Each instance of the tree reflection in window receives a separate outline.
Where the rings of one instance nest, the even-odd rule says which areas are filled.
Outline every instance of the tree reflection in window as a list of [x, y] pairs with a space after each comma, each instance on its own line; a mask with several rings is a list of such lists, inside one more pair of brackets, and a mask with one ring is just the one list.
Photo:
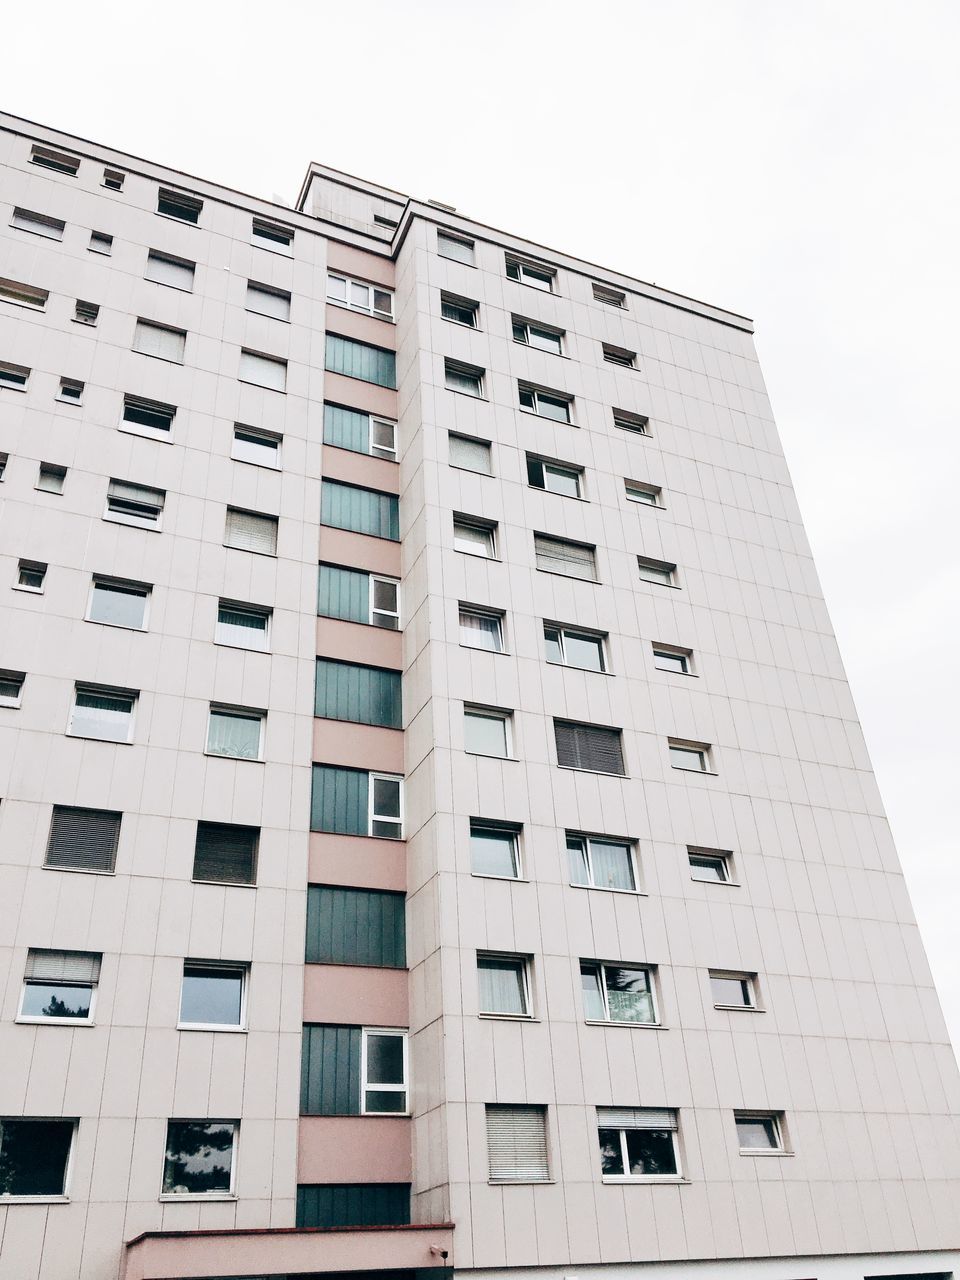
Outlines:
[[236, 1125], [231, 1122], [169, 1121], [163, 1183], [163, 1194], [193, 1194], [230, 1193], [232, 1185], [232, 1170]]

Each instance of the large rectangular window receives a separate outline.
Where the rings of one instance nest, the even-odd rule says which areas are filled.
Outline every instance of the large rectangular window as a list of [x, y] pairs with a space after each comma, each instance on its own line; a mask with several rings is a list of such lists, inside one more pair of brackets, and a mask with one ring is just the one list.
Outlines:
[[399, 541], [399, 502], [397, 496], [332, 480], [321, 480], [321, 524], [395, 541]]
[[400, 584], [396, 579], [323, 563], [319, 567], [317, 615], [372, 625], [394, 630], [399, 629], [400, 599]]
[[546, 1107], [523, 1105], [516, 1106], [488, 1104], [486, 1108], [486, 1124], [489, 1165], [489, 1178], [491, 1182], [545, 1182], [550, 1180], [546, 1128]]
[[223, 1197], [232, 1194], [234, 1183], [234, 1159], [238, 1125], [233, 1121], [188, 1120], [170, 1120], [168, 1124], [162, 1188], [162, 1195]]
[[396, 356], [394, 352], [334, 334], [328, 333], [326, 337], [325, 369], [329, 371], [392, 389], [396, 389]]
[[374, 725], [398, 729], [402, 727], [401, 694], [401, 672], [322, 658], [318, 658], [316, 664], [315, 710], [316, 717]]
[[186, 331], [142, 319], [137, 319], [133, 345], [133, 350], [154, 357], [176, 363], [183, 363], [185, 350]]
[[605, 1180], [634, 1181], [677, 1177], [680, 1173], [677, 1133], [678, 1125], [676, 1110], [670, 1109], [636, 1108], [597, 1108], [598, 1130], [602, 1175]]
[[305, 959], [307, 963], [402, 968], [406, 965], [405, 936], [405, 897], [402, 893], [337, 886], [308, 885]]
[[311, 816], [311, 829], [349, 835], [374, 836], [393, 839], [402, 839], [402, 778], [396, 775], [373, 773], [361, 770], [318, 764], [314, 764]]
[[227, 507], [224, 540], [225, 546], [271, 556], [275, 556], [277, 552], [278, 518], [274, 516]]
[[0, 1199], [61, 1197], [67, 1194], [69, 1158], [77, 1122], [66, 1119], [0, 1118]]
[[193, 872], [193, 880], [227, 884], [255, 884], [260, 832], [258, 827], [200, 821], [197, 826]]
[[618, 729], [558, 720], [554, 721], [558, 765], [567, 768], [625, 776], [625, 771], [622, 748], [622, 732]]
[[393, 320], [393, 292], [385, 288], [332, 272], [328, 273], [327, 300], [337, 305], [361, 312], [379, 319]]
[[658, 1024], [651, 968], [643, 967], [630, 967], [591, 961], [582, 961], [580, 966], [585, 1016], [588, 1021], [620, 1022], [650, 1024]]
[[324, 444], [395, 461], [397, 456], [397, 423], [392, 420], [329, 402], [324, 402], [323, 433]]
[[112, 873], [115, 867], [122, 813], [70, 806], [54, 805], [44, 862], [45, 866], [68, 870]]
[[99, 980], [102, 957], [101, 953], [30, 948], [28, 954], [18, 1020], [45, 1022], [49, 1021], [86, 1024], [91, 1022], [96, 989]]
[[567, 831], [566, 837], [571, 883], [578, 886], [632, 892], [637, 890], [638, 883], [633, 845], [628, 841], [611, 839], [599, 836], [590, 836]]
[[537, 533], [534, 533], [536, 566], [539, 570], [590, 581], [597, 581], [596, 547], [590, 545]]

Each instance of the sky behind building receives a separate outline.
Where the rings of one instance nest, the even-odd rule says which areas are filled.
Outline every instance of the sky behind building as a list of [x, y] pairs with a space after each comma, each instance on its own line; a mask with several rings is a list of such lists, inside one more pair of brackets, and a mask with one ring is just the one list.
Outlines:
[[759, 350], [812, 546], [953, 1037], [960, 1044], [960, 978], [955, 925], [960, 879], [953, 814], [960, 701], [954, 655], [960, 622], [960, 570], [954, 512], [959, 445], [953, 377], [958, 333], [952, 300], [960, 281], [957, 233], [960, 9], [938, 2], [765, 4], [743, 0], [573, 4], [488, 0], [483, 5], [422, 0], [349, 6], [276, 0], [268, 7], [250, 4], [76, 5], [55, 1], [41, 10], [18, 9], [4, 18], [8, 45], [2, 106], [7, 110], [258, 195], [293, 202], [308, 161], [317, 160], [421, 197], [445, 200], [469, 216], [756, 318]]

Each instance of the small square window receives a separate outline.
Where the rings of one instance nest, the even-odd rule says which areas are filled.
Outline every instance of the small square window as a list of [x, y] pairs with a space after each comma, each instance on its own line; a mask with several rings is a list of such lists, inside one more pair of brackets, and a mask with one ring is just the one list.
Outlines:
[[52, 149], [35, 143], [31, 149], [31, 163], [69, 176], [76, 176], [78, 172], [80, 163], [80, 157]]
[[526, 458], [528, 485], [562, 496], [577, 498], [582, 498], [582, 469], [572, 465], [552, 461], [527, 454]]
[[497, 613], [461, 604], [459, 608], [459, 643], [464, 646], [499, 653], [504, 652], [503, 639], [503, 614]]
[[0, 707], [16, 709], [20, 707], [23, 686], [25, 681], [25, 673], [8, 670], [0, 668]]
[[437, 247], [439, 256], [466, 264], [475, 267], [475, 245], [473, 240], [457, 237], [438, 231], [437, 238]]
[[179, 1025], [211, 1029], [228, 1028], [241, 1029], [245, 1024], [245, 1001], [248, 966], [212, 962], [185, 960], [183, 969]]
[[531, 1018], [531, 1005], [529, 983], [529, 958], [481, 952], [477, 956], [479, 995], [479, 1013], [487, 1015], [520, 1018]]
[[626, 966], [590, 961], [582, 961], [580, 967], [586, 1021], [623, 1022], [656, 1025], [659, 1021], [655, 1000], [652, 971], [649, 967]]
[[637, 435], [650, 436], [649, 420], [647, 416], [620, 409], [613, 409], [613, 416], [614, 426]]
[[117, 743], [128, 743], [132, 740], [134, 728], [134, 712], [138, 696], [136, 692], [92, 685], [77, 684], [74, 701], [67, 733], [71, 736]]
[[607, 305], [626, 309], [626, 296], [624, 292], [608, 286], [593, 283], [592, 290], [594, 299]]
[[253, 244], [271, 251], [283, 253], [288, 255], [292, 254], [293, 243], [295, 234], [293, 229], [262, 219], [254, 217], [252, 221], [251, 238]]
[[18, 563], [18, 575], [17, 586], [21, 589], [42, 594], [47, 567], [46, 563], [28, 561], [21, 559]]
[[636, 368], [637, 353], [632, 351], [620, 348], [607, 343], [602, 343], [602, 349], [604, 361], [626, 368]]
[[0, 361], [0, 388], [7, 388], [20, 391], [26, 391], [31, 370], [25, 367]]
[[572, 398], [559, 393], [540, 389], [521, 382], [518, 386], [519, 404], [521, 409], [558, 422], [572, 423]]
[[149, 585], [96, 576], [93, 581], [86, 620], [97, 623], [130, 629], [145, 630], [147, 609], [151, 589]]
[[74, 1120], [19, 1118], [2, 1117], [0, 1121], [0, 1168], [3, 1172], [0, 1184], [0, 1201], [27, 1198], [47, 1199], [64, 1197], [67, 1193], [70, 1156], [76, 1125]]
[[262, 759], [262, 741], [265, 715], [263, 711], [234, 707], [211, 705], [208, 726], [206, 753], [235, 759], [257, 761]]
[[20, 1005], [17, 1021], [91, 1023], [102, 957], [99, 953], [37, 949], [31, 948], [28, 953]]
[[638, 885], [633, 844], [628, 841], [599, 836], [588, 836], [568, 831], [565, 836], [572, 884], [583, 887], [632, 892], [637, 892]]
[[711, 994], [715, 1007], [735, 1009], [742, 1008], [756, 1008], [755, 979], [754, 974], [709, 970], [709, 977]]
[[559, 355], [563, 355], [563, 343], [564, 335], [563, 331], [550, 328], [513, 316], [512, 321], [513, 340], [536, 349]]
[[77, 300], [75, 306], [75, 313], [74, 318], [75, 322], [93, 327], [97, 324], [100, 309], [98, 304], [94, 304], [86, 301]]
[[168, 1124], [162, 1187], [162, 1196], [221, 1197], [231, 1195], [233, 1191], [234, 1157], [238, 1125], [234, 1122], [169, 1120]]
[[676, 586], [676, 564], [664, 562], [646, 557], [638, 556], [637, 558], [640, 580], [655, 584], [669, 586]]
[[552, 268], [507, 256], [506, 261], [506, 274], [508, 278], [545, 292], [554, 292], [556, 284], [556, 272]]
[[60, 402], [79, 405], [82, 401], [84, 386], [83, 382], [61, 376], [57, 398]]
[[362, 1114], [406, 1114], [408, 1110], [408, 1056], [407, 1033], [401, 1030], [364, 1028], [361, 1033], [361, 1072]]
[[483, 707], [464, 704], [464, 748], [467, 753], [506, 759], [511, 757], [511, 734], [510, 729], [511, 713]]
[[282, 437], [276, 434], [235, 423], [231, 456], [235, 460], [273, 469], [280, 469], [280, 462]]
[[448, 436], [448, 457], [450, 466], [460, 469], [488, 475], [492, 475], [492, 447], [491, 442], [450, 432]]
[[203, 201], [195, 197], [170, 189], [161, 188], [158, 193], [157, 213], [191, 224], [197, 224], [203, 207]]
[[544, 635], [547, 661], [585, 670], [600, 672], [606, 671], [604, 645], [605, 636], [601, 633], [593, 633], [544, 623]]
[[89, 251], [105, 255], [112, 255], [113, 237], [105, 233], [97, 231], [92, 231], [89, 244]]
[[474, 329], [478, 328], [478, 320], [479, 306], [478, 302], [460, 297], [446, 292], [441, 292], [441, 316], [445, 319]]
[[497, 527], [495, 523], [455, 514], [453, 518], [453, 544], [455, 550], [492, 559], [497, 557], [496, 536]]
[[41, 461], [39, 468], [36, 489], [56, 494], [62, 494], [67, 473], [67, 467]]
[[473, 874], [488, 877], [518, 879], [520, 875], [519, 834], [520, 828], [514, 825], [470, 819], [470, 832], [471, 866]]
[[627, 480], [625, 484], [625, 494], [628, 501], [656, 507], [662, 507], [662, 491], [660, 487], [655, 485]]
[[653, 651], [654, 665], [656, 669], [676, 674], [693, 675], [692, 662], [692, 651], [675, 647], [658, 644], [653, 644]]
[[669, 739], [668, 744], [670, 763], [673, 768], [682, 770], [700, 772], [711, 772], [710, 747], [706, 744], [701, 744]]
[[218, 614], [214, 639], [216, 643], [240, 648], [266, 652], [269, 647], [269, 625], [272, 611], [264, 608], [221, 600], [218, 607]]
[[103, 172], [102, 186], [112, 190], [118, 191], [122, 190], [125, 178], [125, 174], [121, 171], [109, 168], [105, 168]]
[[484, 393], [483, 383], [484, 371], [479, 368], [445, 358], [445, 385], [447, 389], [469, 395], [478, 398], [482, 398]]
[[403, 839], [403, 780], [400, 776], [385, 774], [369, 773], [369, 829], [372, 836], [393, 839]]
[[762, 1154], [782, 1154], [785, 1150], [781, 1112], [761, 1112], [735, 1111], [735, 1120], [737, 1135], [741, 1154], [757, 1155]]
[[688, 858], [691, 871], [691, 879], [711, 883], [732, 883], [731, 862], [731, 855], [724, 851], [693, 848], [688, 847]]

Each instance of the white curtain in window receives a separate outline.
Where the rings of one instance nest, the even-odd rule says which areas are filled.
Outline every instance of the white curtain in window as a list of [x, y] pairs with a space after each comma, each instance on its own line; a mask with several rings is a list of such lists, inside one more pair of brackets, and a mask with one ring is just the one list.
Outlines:
[[186, 333], [182, 331], [154, 324], [144, 320], [137, 320], [133, 349], [145, 354], [183, 364]]

